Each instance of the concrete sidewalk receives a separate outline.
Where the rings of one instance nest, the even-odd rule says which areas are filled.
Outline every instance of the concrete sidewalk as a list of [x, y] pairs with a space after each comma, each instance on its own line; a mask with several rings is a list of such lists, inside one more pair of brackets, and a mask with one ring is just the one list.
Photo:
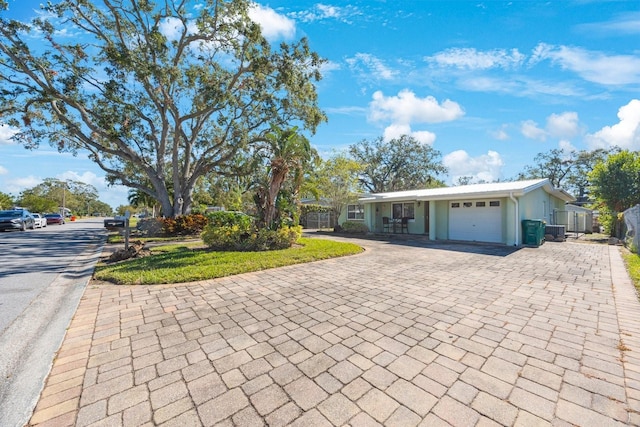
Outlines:
[[495, 426], [504, 425], [605, 426], [640, 425], [640, 304], [623, 266], [618, 247], [575, 243], [548, 243], [536, 249], [416, 242], [393, 243], [361, 240], [365, 254], [190, 284], [134, 287], [107, 285], [88, 286], [59, 353], [30, 424], [42, 426], [154, 426], [259, 426], [371, 426]]

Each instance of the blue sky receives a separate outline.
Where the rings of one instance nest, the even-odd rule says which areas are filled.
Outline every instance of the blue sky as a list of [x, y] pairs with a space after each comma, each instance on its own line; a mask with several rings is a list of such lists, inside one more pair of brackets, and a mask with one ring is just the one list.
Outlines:
[[[260, 23], [267, 38], [274, 43], [308, 37], [311, 48], [327, 59], [318, 88], [320, 105], [330, 119], [310, 138], [314, 147], [325, 157], [363, 139], [390, 138], [408, 133], [439, 151], [450, 172], [445, 181], [451, 185], [462, 175], [485, 181], [511, 178], [532, 163], [536, 154], [556, 148], [580, 150], [617, 146], [634, 150], [640, 149], [640, 2], [636, 1], [384, 1], [311, 1], [281, 0], [259, 2], [252, 10], [252, 18]], [[0, 191], [16, 194], [48, 177], [75, 179], [96, 185], [102, 200], [114, 206], [126, 203], [126, 188], [106, 188], [102, 171], [82, 155], [74, 157], [44, 146], [33, 152], [8, 142], [9, 128], [0, 127]], [[39, 1], [20, 0], [11, 2], [10, 15], [23, 19], [34, 14]]]

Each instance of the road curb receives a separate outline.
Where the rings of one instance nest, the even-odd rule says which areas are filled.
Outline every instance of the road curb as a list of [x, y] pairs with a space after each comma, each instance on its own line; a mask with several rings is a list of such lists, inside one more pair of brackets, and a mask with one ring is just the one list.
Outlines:
[[44, 386], [44, 382], [50, 371], [57, 353], [66, 335], [66, 330], [72, 319], [93, 273], [94, 267], [102, 252], [106, 241], [105, 235], [95, 245], [91, 245], [80, 255], [73, 259], [69, 266], [55, 278], [53, 282], [35, 298], [19, 317], [10, 325], [0, 337], [0, 346], [3, 350], [0, 360], [0, 377], [5, 384], [0, 393], [0, 425], [7, 427], [21, 427], [27, 424]]

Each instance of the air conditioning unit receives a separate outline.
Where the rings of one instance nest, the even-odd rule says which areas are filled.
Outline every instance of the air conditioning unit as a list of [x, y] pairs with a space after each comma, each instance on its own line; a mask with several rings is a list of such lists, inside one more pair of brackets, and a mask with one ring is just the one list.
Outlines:
[[549, 235], [553, 236], [554, 240], [565, 239], [566, 231], [566, 226], [564, 225], [546, 225], [545, 228], [545, 236]]

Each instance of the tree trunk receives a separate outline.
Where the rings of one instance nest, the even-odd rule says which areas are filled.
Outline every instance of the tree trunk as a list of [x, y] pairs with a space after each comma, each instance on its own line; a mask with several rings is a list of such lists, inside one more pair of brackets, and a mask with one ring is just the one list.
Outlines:
[[285, 179], [287, 171], [288, 170], [278, 169], [273, 171], [273, 173], [269, 188], [267, 192], [267, 202], [265, 206], [265, 222], [267, 227], [272, 228], [277, 215], [276, 208], [276, 200], [280, 190], [280, 188]]
[[174, 212], [173, 205], [170, 198], [168, 191], [164, 185], [156, 185], [156, 183], [153, 183], [156, 191], [158, 201], [161, 206], [161, 212], [163, 217], [174, 217]]
[[341, 209], [333, 208], [330, 212], [330, 213], [333, 217], [331, 218], [332, 226], [333, 227], [335, 227], [340, 224], [338, 224], [339, 217], [341, 213]]

